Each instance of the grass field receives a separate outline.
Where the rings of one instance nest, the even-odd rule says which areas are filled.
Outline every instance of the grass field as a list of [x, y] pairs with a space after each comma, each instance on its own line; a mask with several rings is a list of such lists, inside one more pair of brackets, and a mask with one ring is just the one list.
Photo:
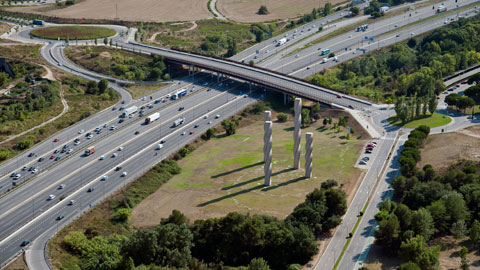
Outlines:
[[53, 27], [36, 28], [31, 31], [31, 35], [36, 37], [48, 39], [58, 39], [56, 38], [73, 40], [77, 39], [80, 40], [95, 39], [104, 38], [112, 36], [116, 34], [114, 30], [109, 28], [94, 26], [51, 26]]
[[[183, 172], [173, 178], [135, 208], [132, 215], [131, 222], [134, 227], [149, 227], [157, 224], [161, 217], [167, 217], [173, 209], [178, 209], [188, 216], [190, 220], [221, 216], [232, 211], [259, 213], [284, 218], [300, 202], [304, 200], [305, 195], [326, 180], [332, 178], [337, 180], [348, 193], [353, 188], [361, 172], [353, 167], [368, 136], [354, 123], [349, 123], [356, 132], [354, 139], [345, 140], [345, 132], [335, 133], [332, 129], [322, 127], [320, 121], [302, 130], [303, 137], [306, 132], [314, 132], [314, 146], [313, 179], [303, 179], [304, 169], [292, 170], [293, 133], [291, 120], [285, 123], [274, 122], [273, 131], [273, 169], [272, 186], [263, 188], [263, 116], [258, 116], [248, 125], [240, 128], [235, 135], [225, 137], [221, 135], [203, 144], [190, 155], [178, 162]], [[337, 111], [334, 115], [338, 116], [343, 114]]]
[[127, 86], [126, 89], [132, 96], [135, 99], [145, 96], [146, 96], [163, 88], [167, 87], [171, 85], [170, 83], [161, 83], [157, 84], [149, 85], [141, 84], [135, 84]]
[[430, 128], [442, 126], [447, 124], [451, 122], [451, 118], [442, 114], [434, 113], [433, 115], [429, 115], [423, 116], [412, 121], [408, 122], [404, 125], [402, 125], [400, 120], [395, 116], [389, 118], [388, 121], [391, 124], [399, 126], [406, 128], [411, 128], [413, 129], [419, 127], [417, 126], [426, 125], [430, 127]]
[[[86, 0], [71, 6], [55, 10], [45, 8], [50, 5], [23, 7], [13, 7], [8, 9], [14, 11], [34, 13], [66, 18], [105, 19], [116, 19], [117, 15], [119, 20], [151, 22], [166, 22], [204, 19], [213, 18], [213, 15], [208, 11], [207, 4], [208, 0], [183, 0], [179, 1], [173, 0], [167, 0], [160, 2], [157, 0], [138, 0], [134, 1], [128, 0], [105, 0], [101, 1], [95, 0]], [[116, 7], [118, 7], [118, 13], [116, 13]]]
[[[313, 8], [324, 7], [325, 3], [329, 2], [334, 5], [346, 1], [339, 0], [329, 1], [323, 0], [318, 1], [312, 0], [217, 0], [217, 9], [226, 17], [234, 21], [243, 22], [258, 22], [275, 20], [280, 19], [285, 19], [299, 16], [311, 12]], [[258, 15], [257, 12], [261, 5], [266, 5], [270, 14], [262, 15]]]

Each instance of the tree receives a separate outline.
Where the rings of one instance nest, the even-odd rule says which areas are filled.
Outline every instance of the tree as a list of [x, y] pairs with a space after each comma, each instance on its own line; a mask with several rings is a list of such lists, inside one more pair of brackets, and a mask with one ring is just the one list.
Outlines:
[[463, 270], [467, 270], [469, 269], [469, 265], [467, 259], [468, 252], [468, 248], [464, 246], [462, 246], [459, 252], [459, 255], [461, 259], [461, 269]]
[[319, 112], [321, 110], [321, 106], [319, 102], [318, 102], [312, 107], [312, 111], [315, 113]]
[[428, 241], [435, 231], [435, 228], [433, 219], [430, 213], [427, 209], [423, 208], [418, 209], [418, 210], [413, 212], [412, 216], [411, 227], [415, 233], [415, 234], [423, 236], [424, 239]]
[[397, 115], [398, 119], [400, 119], [402, 123], [403, 124], [404, 124], [408, 121], [409, 117], [409, 109], [407, 105], [406, 101], [404, 97], [398, 98], [395, 104], [395, 111]]
[[270, 270], [270, 268], [267, 262], [262, 258], [256, 258], [252, 259], [248, 266], [248, 270]]
[[400, 232], [401, 232], [400, 225], [398, 219], [395, 215], [392, 214], [388, 219], [385, 219], [380, 222], [379, 223], [379, 228], [375, 233], [375, 237], [376, 239], [380, 244], [392, 247], [396, 246], [398, 241]]
[[323, 16], [326, 16], [332, 12], [332, 8], [333, 6], [330, 2], [326, 2], [324, 6], [323, 12]]
[[457, 222], [453, 223], [451, 228], [450, 230], [456, 239], [459, 239], [464, 238], [467, 232], [467, 228], [464, 220], [458, 220]]
[[352, 16], [357, 16], [359, 14], [360, 10], [358, 7], [354, 6], [350, 8], [350, 11]]
[[328, 121], [325, 117], [323, 121], [323, 126], [326, 126], [328, 123]]
[[278, 113], [277, 116], [277, 120], [278, 118], [279, 122], [286, 122], [288, 119], [288, 114], [284, 113]]
[[268, 9], [265, 5], [261, 5], [257, 13], [260, 15], [264, 15], [269, 13]]
[[413, 262], [408, 262], [403, 264], [397, 269], [400, 270], [422, 270], [418, 265]]
[[474, 83], [479, 84], [480, 80], [480, 72], [478, 73], [477, 73], [471, 76], [467, 81], [468, 84], [472, 84]]
[[473, 245], [477, 245], [479, 243], [480, 237], [480, 223], [478, 220], [474, 220], [474, 221], [471, 226], [469, 233], [470, 240]]
[[301, 118], [302, 124], [302, 126], [307, 126], [311, 124], [310, 111], [309, 109], [305, 108], [304, 107], [301, 111], [301, 115], [302, 119]]
[[237, 125], [235, 121], [223, 120], [221, 123], [222, 127], [225, 129], [227, 136], [235, 134], [237, 126]]
[[106, 79], [102, 78], [98, 83], [98, 88], [100, 93], [104, 93], [107, 90], [108, 86], [108, 81]]
[[204, 136], [201, 137], [205, 139], [205, 140], [209, 140], [210, 139], [215, 135], [215, 131], [217, 131], [213, 128], [209, 128], [204, 135]]
[[425, 240], [421, 235], [418, 235], [414, 237], [409, 239], [408, 239], [402, 243], [400, 247], [399, 254], [401, 257], [407, 261], [417, 262], [418, 256], [425, 252], [428, 246]]
[[229, 37], [228, 40], [228, 46], [227, 53], [227, 57], [230, 57], [236, 54], [237, 54], [238, 50], [237, 46], [237, 42], [235, 38], [231, 37]]

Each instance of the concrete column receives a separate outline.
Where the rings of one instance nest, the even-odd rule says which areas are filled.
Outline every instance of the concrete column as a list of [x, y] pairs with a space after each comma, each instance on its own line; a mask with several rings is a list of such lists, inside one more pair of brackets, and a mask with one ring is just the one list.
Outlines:
[[287, 103], [287, 94], [286, 93], [282, 94], [284, 95], [284, 105], [288, 104]]
[[[265, 128], [264, 137], [264, 161], [266, 164], [267, 160], [267, 156], [269, 152], [268, 150], [269, 144], [267, 142], [268, 138], [267, 137], [267, 131]], [[264, 114], [264, 122], [271, 121], [271, 111], [265, 111]], [[271, 140], [271, 134], [270, 136], [270, 142]]]
[[306, 135], [306, 144], [305, 149], [306, 147], [305, 160], [305, 177], [307, 178], [311, 178], [312, 170], [313, 150], [313, 133], [309, 132], [307, 132]]
[[264, 121], [272, 121], [271, 118], [271, 111], [265, 111], [264, 114]]
[[272, 122], [270, 121], [265, 121], [264, 126], [264, 142], [265, 146], [264, 149], [264, 155], [265, 159], [264, 168], [265, 177], [264, 184], [265, 186], [269, 186], [271, 185], [272, 161]]
[[294, 147], [293, 151], [294, 159], [294, 166], [293, 164], [294, 169], [299, 169], [300, 167], [300, 156], [301, 148], [300, 150], [301, 144], [300, 146], [301, 140], [301, 117], [302, 101], [300, 98], [296, 98], [294, 104], [294, 135], [293, 133], [294, 139]]

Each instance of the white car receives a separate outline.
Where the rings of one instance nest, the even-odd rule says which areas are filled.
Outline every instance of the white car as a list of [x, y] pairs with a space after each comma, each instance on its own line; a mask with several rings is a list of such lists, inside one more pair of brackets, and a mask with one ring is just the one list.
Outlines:
[[104, 176], [103, 176], [101, 180], [104, 181], [108, 179], [108, 176], [106, 175]]
[[205, 114], [204, 119], [207, 119], [208, 117], [208, 115], [206, 115]]
[[129, 118], [133, 118], [134, 116], [134, 114], [130, 114], [129, 117]]
[[208, 124], [212, 124], [212, 121], [209, 121]]
[[65, 153], [69, 154], [74, 150], [70, 149]]
[[110, 128], [110, 130], [115, 130], [116, 128], [113, 124]]
[[75, 204], [75, 200], [70, 200], [68, 204], [69, 205], [71, 205]]
[[125, 147], [121, 146], [118, 148], [118, 151], [122, 151], [124, 148]]
[[184, 130], [181, 134], [181, 135], [185, 135], [186, 133]]
[[55, 199], [56, 196], [54, 195], [49, 195], [47, 200], [51, 200]]
[[103, 155], [101, 156], [100, 156], [99, 160], [104, 160], [105, 158], [105, 156]]
[[62, 184], [57, 188], [59, 189], [63, 189], [66, 187], [64, 186], [66, 185]]
[[163, 148], [163, 144], [158, 144], [156, 148], [156, 150], [159, 150]]
[[112, 156], [113, 158], [117, 157], [117, 153], [113, 153]]
[[74, 145], [76, 145], [80, 144], [80, 141], [76, 141], [75, 140]]
[[78, 134], [80, 134], [84, 133], [84, 130], [82, 129], [78, 131]]
[[123, 172], [122, 174], [122, 178], [123, 177], [127, 176], [127, 172]]
[[220, 118], [220, 115], [218, 113], [215, 117], [216, 119]]
[[94, 138], [92, 137], [94, 136], [90, 134], [90, 135], [85, 138], [89, 139]]
[[35, 168], [33, 170], [32, 168], [32, 172], [31, 170], [32, 174], [34, 174], [39, 171], [37, 170], [39, 169]]

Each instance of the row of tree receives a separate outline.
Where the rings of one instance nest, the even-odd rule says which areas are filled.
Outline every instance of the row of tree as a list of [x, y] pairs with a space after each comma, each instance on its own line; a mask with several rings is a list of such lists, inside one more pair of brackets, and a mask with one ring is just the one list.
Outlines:
[[[330, 180], [308, 195], [303, 203], [299, 204], [285, 220], [279, 220], [273, 217], [262, 215], [245, 215], [234, 212], [222, 217], [195, 221], [191, 226], [183, 214], [176, 210], [153, 229], [136, 231], [130, 235], [95, 236], [77, 231], [71, 231], [62, 242], [69, 251], [80, 259], [80, 269], [113, 270], [147, 269], [145, 265], [183, 269], [204, 269], [208, 266], [217, 266], [227, 265], [243, 269], [268, 270], [270, 266], [275, 269], [299, 269], [297, 264], [306, 264], [317, 252], [316, 237], [335, 227], [341, 222], [340, 218], [346, 211], [345, 192], [335, 188], [336, 181]], [[262, 268], [253, 268], [255, 264]]]
[[[399, 159], [402, 175], [391, 181], [395, 191], [393, 196], [400, 202], [396, 203], [387, 199], [380, 205], [380, 212], [374, 216], [380, 226], [375, 233], [376, 240], [379, 244], [388, 246], [392, 252], [408, 262], [399, 268], [403, 270], [412, 269], [437, 269], [439, 264], [439, 256], [440, 246], [429, 247], [426, 242], [433, 238], [445, 235], [453, 235], [457, 238], [462, 238], [469, 234], [472, 244], [479, 244], [480, 234], [480, 177], [477, 172], [480, 167], [480, 164], [469, 161], [462, 161], [450, 167], [446, 173], [438, 174], [431, 165], [426, 165], [421, 169], [416, 169], [416, 164], [420, 159], [419, 148], [423, 147], [429, 132], [429, 127], [422, 126], [411, 132]], [[467, 261], [462, 259], [462, 269], [468, 269]]]
[[429, 96], [419, 97], [414, 96], [410, 98], [402, 97], [398, 98], [395, 104], [395, 111], [397, 115], [398, 119], [400, 119], [403, 124], [422, 116], [426, 116], [429, 111], [432, 116], [437, 107], [438, 103], [436, 95], [433, 94]]

